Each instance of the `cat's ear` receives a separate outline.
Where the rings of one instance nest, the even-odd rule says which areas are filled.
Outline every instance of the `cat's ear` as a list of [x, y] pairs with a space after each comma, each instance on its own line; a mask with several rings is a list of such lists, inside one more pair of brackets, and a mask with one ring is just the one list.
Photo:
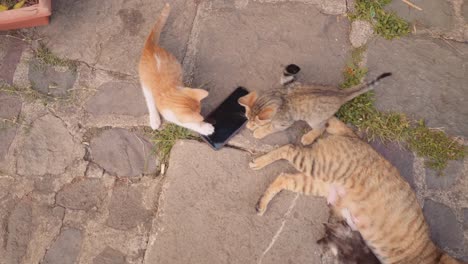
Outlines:
[[268, 121], [272, 119], [276, 112], [276, 108], [272, 107], [267, 107], [263, 109], [257, 116], [260, 121]]
[[200, 101], [208, 96], [209, 92], [205, 90], [201, 89], [191, 88], [183, 88], [182, 91], [184, 93], [190, 97], [198, 101]]
[[238, 103], [243, 106], [248, 110], [250, 110], [253, 106], [258, 97], [256, 92], [254, 91], [238, 99]]

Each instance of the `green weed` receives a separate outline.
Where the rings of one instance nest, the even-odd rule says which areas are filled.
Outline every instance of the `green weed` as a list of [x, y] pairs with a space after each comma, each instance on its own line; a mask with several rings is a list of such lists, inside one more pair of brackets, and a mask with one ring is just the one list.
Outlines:
[[[419, 156], [426, 158], [426, 165], [431, 168], [437, 171], [441, 174], [449, 160], [455, 160], [464, 158], [467, 154], [467, 148], [441, 131], [428, 128], [423, 121], [416, 122], [410, 120], [404, 113], [390, 112], [382, 112], [376, 109], [374, 102], [375, 100], [373, 92], [368, 92], [352, 100], [340, 108], [336, 115], [343, 122], [352, 124], [360, 130], [365, 132], [368, 140], [380, 139], [384, 142], [393, 141], [398, 141], [403, 143], [409, 150], [413, 151]], [[344, 82], [341, 88], [347, 88], [359, 84], [368, 70], [359, 67], [359, 56], [352, 56], [352, 60], [346, 67], [344, 73]]]
[[170, 152], [176, 141], [180, 139], [197, 139], [198, 137], [188, 129], [181, 127], [171, 123], [167, 123], [169, 124], [165, 124], [163, 129], [150, 132], [151, 141], [152, 141], [155, 147], [155, 153], [157, 154], [161, 164], [168, 162]]
[[357, 19], [370, 21], [374, 27], [375, 32], [383, 37], [387, 39], [392, 39], [400, 37], [405, 35], [410, 32], [409, 23], [392, 12], [388, 12], [384, 10], [384, 6], [390, 3], [392, 0], [355, 0], [355, 9], [354, 13], [348, 15], [352, 21], [353, 20]]

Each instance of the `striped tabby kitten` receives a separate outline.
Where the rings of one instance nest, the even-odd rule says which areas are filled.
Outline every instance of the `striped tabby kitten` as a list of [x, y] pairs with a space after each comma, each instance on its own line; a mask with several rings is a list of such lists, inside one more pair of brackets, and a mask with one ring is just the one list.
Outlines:
[[264, 213], [270, 200], [279, 192], [285, 189], [301, 193], [326, 197], [328, 202], [336, 212], [343, 216], [350, 227], [360, 232], [367, 244], [382, 263], [422, 263], [426, 264], [437, 263], [459, 263], [435, 246], [430, 237], [427, 225], [415, 195], [409, 185], [400, 175], [397, 169], [353, 133], [353, 131], [335, 117], [328, 121], [326, 134], [309, 147], [302, 147], [291, 145], [286, 145], [256, 159], [249, 164], [252, 169], [260, 169], [278, 160], [284, 159], [289, 161], [299, 172], [294, 174], [281, 173], [268, 188], [258, 202], [256, 209], [260, 216]]
[[[246, 116], [248, 119], [247, 128], [253, 131], [254, 138], [262, 138], [272, 133], [284, 130], [291, 126], [296, 121], [303, 120], [308, 123], [312, 130], [302, 136], [301, 142], [305, 145], [311, 144], [318, 136], [322, 134], [325, 128], [326, 121], [334, 115], [343, 104], [362, 94], [371, 90], [377, 85], [379, 80], [391, 75], [391, 73], [384, 73], [373, 81], [344, 90], [335, 88], [316, 85], [305, 85], [295, 84], [291, 89], [279, 89], [266, 93], [259, 97], [256, 92], [252, 92], [245, 96], [239, 99], [239, 103], [246, 108]], [[294, 81], [294, 75], [301, 69], [294, 65], [291, 73], [284, 74], [281, 81], [284, 85]], [[288, 67], [291, 68], [291, 64], [284, 70], [289, 73]]]

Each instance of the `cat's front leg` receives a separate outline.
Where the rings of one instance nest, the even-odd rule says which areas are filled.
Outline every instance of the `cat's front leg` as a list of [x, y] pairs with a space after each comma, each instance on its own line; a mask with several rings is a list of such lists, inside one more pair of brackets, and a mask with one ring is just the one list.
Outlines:
[[288, 159], [288, 157], [292, 155], [296, 151], [296, 147], [292, 144], [288, 144], [288, 145], [283, 146], [255, 159], [251, 162], [249, 164], [250, 168], [256, 170], [258, 170], [278, 160], [283, 159]]
[[268, 124], [260, 127], [259, 127], [253, 131], [253, 134], [254, 138], [261, 139], [269, 135], [279, 131], [283, 130], [283, 128], [276, 127], [271, 123]]
[[325, 127], [320, 127], [322, 128], [314, 128], [310, 131], [303, 135], [301, 139], [301, 143], [305, 146], [312, 144], [320, 135], [322, 135], [325, 130]]

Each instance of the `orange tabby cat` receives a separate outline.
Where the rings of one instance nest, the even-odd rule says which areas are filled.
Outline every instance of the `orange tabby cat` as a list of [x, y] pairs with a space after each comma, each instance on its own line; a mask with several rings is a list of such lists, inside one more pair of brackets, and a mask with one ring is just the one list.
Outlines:
[[286, 159], [300, 172], [293, 174], [281, 173], [268, 188], [260, 199], [257, 205], [257, 213], [263, 214], [272, 198], [279, 192], [284, 189], [296, 192], [326, 197], [328, 202], [336, 212], [340, 214], [353, 229], [359, 231], [366, 243], [382, 263], [428, 264], [437, 263], [460, 263], [436, 247], [430, 238], [429, 231], [422, 212], [415, 195], [408, 183], [401, 177], [397, 169], [353, 133], [353, 131], [335, 117], [328, 122], [327, 133], [308, 147], [289, 145], [284, 146], [254, 160], [249, 166], [254, 169], [259, 169], [277, 160]]
[[161, 123], [159, 113], [168, 121], [195, 131], [203, 135], [208, 135], [214, 133], [214, 128], [210, 123], [203, 122], [204, 118], [200, 114], [200, 101], [208, 95], [207, 91], [200, 89], [195, 89], [184, 87], [182, 80], [182, 72], [181, 65], [173, 55], [158, 45], [159, 37], [168, 17], [170, 10], [170, 5], [166, 4], [146, 41], [143, 49], [139, 66], [139, 74], [143, 92], [149, 112], [150, 122], [151, 129], [158, 129]]

